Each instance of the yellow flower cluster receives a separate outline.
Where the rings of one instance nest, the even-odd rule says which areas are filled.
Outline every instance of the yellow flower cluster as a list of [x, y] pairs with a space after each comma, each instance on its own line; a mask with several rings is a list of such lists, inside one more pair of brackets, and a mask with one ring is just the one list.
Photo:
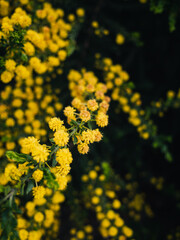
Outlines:
[[122, 111], [129, 115], [128, 120], [130, 123], [136, 127], [138, 131], [140, 136], [144, 139], [148, 139], [150, 137], [150, 133], [153, 137], [156, 133], [154, 131], [153, 125], [151, 121], [145, 118], [145, 111], [141, 108], [142, 103], [140, 94], [137, 92], [133, 92], [132, 88], [132, 84], [129, 80], [129, 74], [125, 71], [123, 70], [122, 66], [118, 64], [114, 65], [111, 59], [110, 58], [106, 58], [102, 59], [98, 57], [96, 63], [96, 67], [102, 69], [104, 74], [104, 79], [106, 83], [107, 89], [112, 92], [111, 93], [112, 100], [117, 101], [119, 102], [119, 106]]
[[149, 110], [151, 114], [157, 114], [160, 116], [158, 117], [163, 117], [165, 113], [166, 112], [167, 112], [169, 108], [179, 108], [180, 106], [180, 89], [176, 94], [173, 90], [169, 90], [166, 95], [167, 95], [165, 100], [161, 99], [157, 101], [153, 101], [151, 104], [151, 108], [147, 109]]
[[[71, 30], [71, 24], [64, 21], [64, 11], [61, 9], [53, 9], [50, 3], [42, 3], [42, 9], [37, 9], [29, 5], [28, 10], [29, 11], [36, 16], [32, 21], [30, 16], [22, 8], [25, 6], [18, 7], [15, 9], [13, 14], [9, 17], [2, 18], [0, 36], [3, 36], [9, 43], [10, 31], [12, 31], [18, 26], [26, 30], [24, 38], [24, 49], [27, 60], [25, 63], [22, 59], [17, 59], [16, 55], [18, 50], [14, 50], [14, 54], [9, 50], [10, 48], [5, 49], [6, 53], [4, 61], [4, 69], [0, 74], [0, 78], [3, 83], [7, 84], [14, 79], [16, 84], [13, 88], [8, 85], [1, 91], [0, 96], [1, 101], [0, 108], [0, 120], [3, 125], [5, 125], [6, 130], [0, 132], [1, 138], [6, 138], [5, 144], [0, 143], [0, 156], [4, 155], [5, 149], [11, 150], [18, 146], [17, 140], [28, 135], [33, 135], [37, 138], [46, 141], [48, 128], [46, 123], [53, 117], [56, 115], [56, 111], [60, 111], [62, 106], [57, 95], [61, 91], [57, 89], [53, 92], [52, 87], [49, 83], [52, 77], [56, 77], [56, 74], [52, 74], [53, 69], [59, 71], [67, 56], [67, 48], [69, 45], [68, 35]], [[8, 10], [5, 6], [9, 6], [9, 2], [1, 1], [0, 3], [4, 8], [3, 16], [9, 14]], [[43, 24], [40, 28], [38, 24], [43, 19]], [[82, 17], [82, 13], [81, 9], [78, 12]], [[42, 121], [42, 115], [45, 120]], [[24, 2], [23, 5], [29, 4]]]
[[31, 153], [34, 160], [35, 160], [39, 163], [43, 163], [47, 161], [49, 155], [49, 151], [46, 145], [41, 145], [36, 138], [32, 137], [28, 137], [28, 138], [23, 139], [21, 144], [22, 148], [22, 152], [26, 153], [27, 154]]
[[91, 225], [85, 225], [83, 229], [72, 228], [70, 231], [71, 236], [70, 240], [72, 240], [79, 239], [77, 240], [83, 239], [87, 239], [92, 240], [93, 238], [93, 234], [92, 236], [93, 229]]
[[59, 185], [59, 189], [63, 191], [66, 187], [68, 181], [68, 177], [67, 176], [70, 171], [70, 163], [71, 165], [73, 159], [70, 151], [68, 147], [67, 149], [67, 145], [69, 140], [69, 134], [67, 130], [64, 125], [63, 121], [62, 121], [58, 118], [55, 117], [50, 120], [49, 125], [50, 128], [55, 131], [54, 133], [54, 137], [53, 139], [55, 143], [58, 147], [58, 149], [56, 152], [56, 160], [58, 164], [52, 170], [52, 171], [55, 175], [57, 181]]
[[101, 166], [95, 166], [94, 169], [90, 168], [91, 169], [87, 174], [82, 176], [82, 181], [84, 184], [84, 203], [86, 208], [95, 211], [97, 220], [98, 220], [100, 225], [99, 227], [99, 231], [102, 237], [103, 238], [116, 239], [120, 240], [130, 238], [133, 234], [133, 230], [126, 225], [119, 212], [121, 207], [121, 203], [118, 199], [115, 191], [119, 190], [119, 186], [115, 183], [115, 190], [112, 190], [112, 185], [108, 181], [106, 184], [106, 177], [101, 172]]
[[[106, 96], [107, 88], [105, 84], [99, 82], [97, 77], [95, 76], [93, 72], [88, 72], [83, 69], [81, 72], [75, 70], [71, 70], [69, 73], [68, 78], [70, 82], [69, 84], [69, 88], [71, 92], [72, 98], [73, 96], [72, 105], [74, 107], [65, 107], [64, 113], [67, 118], [69, 123], [73, 120], [74, 121], [82, 121], [80, 126], [86, 123], [95, 121], [98, 127], [104, 127], [108, 125], [108, 117], [107, 112], [109, 108], [110, 97]], [[77, 137], [78, 151], [83, 154], [87, 153], [89, 150], [88, 144], [97, 141], [101, 141], [102, 135], [98, 129], [93, 130], [84, 128], [77, 133]]]
[[[24, 214], [26, 214], [26, 218], [22, 215], [19, 214], [17, 217], [17, 229], [19, 234], [20, 240], [35, 240], [33, 239], [39, 240], [45, 237], [45, 239], [52, 239], [52, 238], [56, 239], [57, 237], [60, 222], [59, 221], [59, 212], [61, 203], [64, 202], [65, 198], [63, 194], [58, 191], [57, 190], [54, 194], [51, 189], [45, 188], [43, 190], [41, 189], [38, 194], [43, 194], [44, 197], [39, 199], [35, 197], [33, 201], [28, 201], [25, 203], [25, 207], [21, 209]], [[16, 200], [17, 204], [21, 207], [21, 203], [18, 197]], [[34, 192], [36, 191], [35, 189]]]
[[91, 25], [94, 30], [94, 34], [98, 36], [99, 37], [103, 37], [105, 34], [105, 36], [109, 35], [109, 30], [99, 25], [100, 24], [96, 21], [93, 21], [91, 24]]

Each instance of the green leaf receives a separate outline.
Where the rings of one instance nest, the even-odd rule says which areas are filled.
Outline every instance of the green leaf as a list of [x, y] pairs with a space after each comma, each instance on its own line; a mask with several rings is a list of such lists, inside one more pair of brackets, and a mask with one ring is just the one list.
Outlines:
[[26, 162], [26, 159], [21, 157], [20, 154], [16, 153], [12, 151], [7, 151], [6, 154], [7, 158], [19, 163], [23, 163]]
[[72, 55], [76, 48], [76, 42], [72, 40], [70, 40], [70, 43], [68, 47], [67, 48], [67, 56], [68, 56]]
[[168, 151], [165, 155], [166, 160], [170, 162], [174, 161], [173, 160], [172, 156]]
[[108, 178], [110, 175], [110, 170], [111, 170], [110, 166], [108, 162], [104, 162], [103, 161], [102, 166], [104, 173], [104, 175]]
[[34, 186], [34, 181], [32, 180], [31, 179], [28, 183], [26, 190], [26, 194], [27, 194], [31, 191]]
[[21, 153], [21, 154], [11, 151], [7, 151], [6, 154], [7, 158], [8, 158], [14, 161], [19, 163], [23, 163], [27, 161], [31, 161], [32, 163], [36, 163], [38, 162], [34, 161], [30, 155], [24, 154]]
[[54, 155], [52, 162], [52, 167], [55, 167], [57, 165], [56, 156]]
[[51, 173], [49, 169], [44, 168], [43, 170], [44, 172], [44, 179], [48, 180], [47, 181], [47, 187], [51, 188], [52, 189], [57, 190], [59, 187], [59, 185], [55, 178], [54, 174]]
[[70, 124], [72, 125], [79, 126], [79, 123], [77, 121], [73, 120], [71, 120]]
[[[15, 215], [13, 213], [13, 209], [11, 208], [6, 204], [4, 207], [2, 212], [1, 213], [1, 227], [3, 230], [1, 234], [1, 240], [14, 239], [12, 240], [18, 239], [18, 235], [16, 231], [17, 223], [17, 221]], [[11, 237], [12, 235], [13, 237], [13, 238]]]
[[77, 144], [78, 140], [76, 136], [74, 134], [73, 139], [73, 143], [76, 144]]

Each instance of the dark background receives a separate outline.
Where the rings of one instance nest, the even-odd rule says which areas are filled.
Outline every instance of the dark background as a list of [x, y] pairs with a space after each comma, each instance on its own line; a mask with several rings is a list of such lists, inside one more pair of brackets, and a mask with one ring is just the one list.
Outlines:
[[[79, 69], [84, 66], [89, 70], [93, 70], [94, 64], [94, 54], [98, 52], [104, 57], [109, 57], [113, 59], [115, 63], [119, 63], [130, 75], [131, 80], [135, 83], [136, 89], [142, 96], [143, 108], [150, 106], [151, 101], [166, 97], [166, 92], [171, 89], [177, 92], [179, 88], [180, 70], [179, 72], [180, 54], [180, 23], [178, 19], [175, 32], [170, 33], [168, 23], [168, 12], [157, 14], [152, 13], [149, 8], [149, 4], [141, 4], [137, 1], [125, 1], [111, 0], [97, 1], [91, 0], [81, 1], [76, 0], [70, 1], [54, 1], [54, 6], [65, 8], [66, 12], [72, 13], [77, 7], [83, 7], [86, 12], [86, 18], [77, 35], [77, 49], [74, 54], [70, 57], [67, 69], [72, 68]], [[163, 240], [171, 233], [175, 233], [179, 223], [180, 223], [179, 212], [180, 205], [178, 205], [180, 194], [178, 190], [179, 176], [179, 161], [180, 155], [179, 150], [180, 126], [179, 128], [180, 114], [179, 109], [169, 109], [163, 118], [154, 117], [153, 119], [158, 128], [158, 133], [172, 136], [172, 142], [169, 146], [173, 156], [173, 163], [167, 162], [159, 150], [153, 149], [151, 141], [145, 141], [140, 139], [135, 128], [128, 123], [127, 117], [124, 113], [116, 114], [113, 112], [117, 105], [113, 101], [110, 111], [110, 124], [104, 131], [104, 141], [94, 148], [90, 154], [93, 156], [97, 154], [104, 160], [110, 161], [116, 172], [122, 176], [130, 172], [134, 180], [138, 182], [140, 187], [139, 191], [146, 193], [146, 200], [151, 206], [155, 215], [153, 219], [146, 218], [142, 221], [136, 224], [132, 222], [132, 226], [136, 227], [135, 235], [136, 239]], [[94, 20], [99, 22], [99, 24], [111, 32], [108, 36], [99, 37], [94, 34], [90, 24]], [[162, 191], [159, 191], [150, 184], [150, 177], [164, 177], [164, 186]], [[122, 46], [115, 45], [115, 37], [117, 33], [123, 33], [125, 37], [125, 42]], [[134, 38], [132, 33], [139, 33], [139, 38]], [[172, 239], [179, 239], [177, 236]]]

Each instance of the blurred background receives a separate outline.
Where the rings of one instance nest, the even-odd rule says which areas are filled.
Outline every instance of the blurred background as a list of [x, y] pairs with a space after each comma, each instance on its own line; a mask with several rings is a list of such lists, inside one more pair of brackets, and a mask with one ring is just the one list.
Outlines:
[[[179, 149], [180, 129], [180, 101], [168, 98], [168, 91], [178, 94], [180, 87], [179, 83], [180, 75], [180, 0], [175, 0], [87, 0], [51, 0], [50, 2], [54, 8], [62, 8], [66, 14], [67, 20], [72, 23], [70, 15], [75, 13], [76, 9], [83, 8], [86, 16], [74, 25], [69, 37], [70, 41], [69, 56], [64, 65], [62, 74], [53, 76], [51, 83], [53, 89], [60, 88], [62, 92], [58, 95], [64, 106], [68, 106], [72, 99], [68, 88], [69, 84], [67, 78], [70, 69], [75, 69], [79, 71], [84, 68], [88, 71], [93, 71], [103, 83], [103, 74], [97, 63], [99, 58], [111, 58], [114, 64], [119, 64], [129, 74], [132, 90], [141, 94], [142, 108], [145, 113], [145, 120], [149, 121], [157, 132], [157, 136], [146, 139], [140, 138], [137, 128], [128, 121], [127, 113], [123, 111], [118, 102], [112, 100], [109, 111], [109, 125], [103, 129], [103, 141], [93, 145], [88, 155], [82, 156], [74, 149], [73, 156], [74, 160], [72, 164], [72, 180], [64, 194], [67, 200], [61, 205], [61, 226], [58, 239], [66, 240], [70, 238], [69, 230], [74, 227], [72, 222], [81, 227], [84, 219], [88, 220], [95, 230], [94, 235], [94, 240], [107, 239], [114, 239], [109, 237], [102, 238], [98, 230], [99, 224], [94, 212], [85, 207], [86, 196], [88, 187], [83, 182], [83, 176], [98, 166], [102, 167], [102, 172], [107, 178], [106, 188], [110, 189], [119, 184], [122, 191], [117, 191], [117, 197], [122, 203], [120, 214], [134, 233], [131, 239], [142, 240], [180, 240], [180, 214], [179, 165], [180, 153]], [[155, 108], [157, 102], [162, 102], [162, 109]], [[127, 238], [119, 238], [119, 240], [124, 240]]]

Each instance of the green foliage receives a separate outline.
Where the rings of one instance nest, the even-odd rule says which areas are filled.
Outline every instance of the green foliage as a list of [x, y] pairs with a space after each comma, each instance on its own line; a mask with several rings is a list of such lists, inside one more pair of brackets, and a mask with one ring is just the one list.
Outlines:
[[160, 14], [164, 12], [168, 12], [169, 16], [169, 29], [172, 33], [176, 28], [176, 25], [178, 14], [180, 7], [180, 2], [178, 0], [174, 1], [168, 0], [150, 0], [150, 10], [154, 12], [156, 14]]

